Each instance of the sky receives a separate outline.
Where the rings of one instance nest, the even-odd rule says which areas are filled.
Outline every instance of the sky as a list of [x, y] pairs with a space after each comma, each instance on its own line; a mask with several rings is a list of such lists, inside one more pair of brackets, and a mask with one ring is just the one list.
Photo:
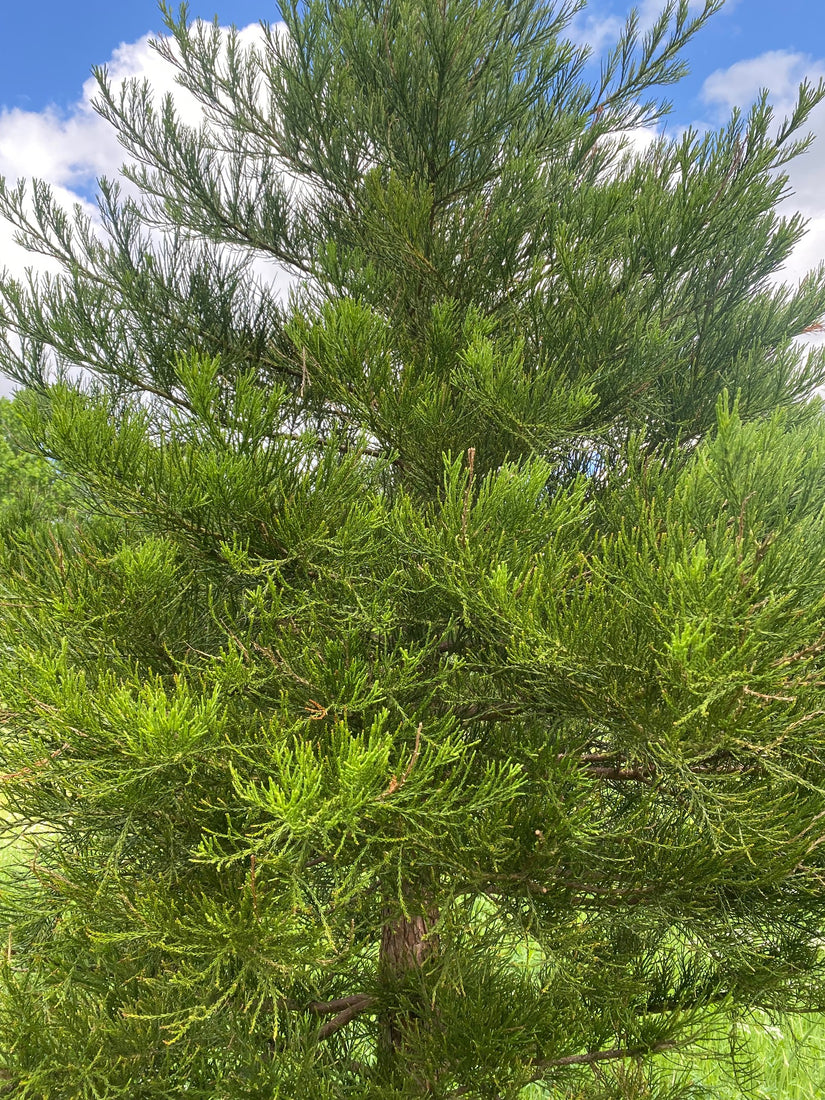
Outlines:
[[[146, 77], [159, 91], [174, 90], [173, 79], [149, 45], [149, 35], [163, 32], [163, 22], [154, 0], [0, 0], [0, 174], [9, 181], [33, 175], [47, 180], [66, 204], [80, 201], [92, 213], [96, 177], [116, 175], [123, 154], [109, 129], [89, 106], [96, 89], [90, 73], [91, 66], [106, 63], [114, 80], [131, 76]], [[801, 79], [825, 77], [825, 23], [822, 0], [727, 0], [726, 6], [695, 38], [685, 54], [692, 73], [668, 93], [675, 107], [666, 125], [671, 134], [691, 125], [703, 130], [724, 124], [734, 106], [748, 107], [763, 86], [770, 88], [778, 113], [790, 108]], [[790, 166], [792, 194], [784, 209], [801, 211], [809, 220], [809, 232], [782, 274], [791, 281], [825, 258], [825, 102], [812, 115], [811, 128], [822, 135], [808, 153]], [[592, 44], [596, 57], [614, 41], [633, 0], [592, 0], [570, 28], [574, 39]], [[273, 0], [190, 0], [189, 15], [249, 29], [250, 38], [259, 19], [277, 22], [279, 12]], [[9, 227], [0, 221], [0, 267], [20, 274], [33, 260], [12, 243]], [[664, 0], [637, 0], [643, 27], [651, 24]], [[179, 98], [184, 117], [187, 104]]]
[[[162, 20], [155, 0], [71, 0], [40, 0], [36, 3], [3, 0], [0, 16], [0, 111], [18, 110], [40, 112], [52, 105], [67, 112], [78, 101], [92, 65], [106, 63], [120, 45], [137, 43], [148, 32], [162, 32]], [[702, 96], [702, 85], [709, 75], [738, 63], [769, 57], [764, 63], [766, 80], [777, 63], [769, 55], [799, 58], [799, 65], [822, 63], [825, 56], [825, 27], [822, 0], [728, 0], [726, 7], [698, 37], [688, 52], [693, 72], [675, 94], [679, 117], [686, 122], [707, 113]], [[211, 19], [217, 14], [221, 23], [243, 27], [263, 19], [276, 22], [279, 13], [273, 0], [190, 0], [190, 16]], [[593, 44], [604, 47], [612, 38], [631, 5], [627, 0], [592, 0], [576, 25]], [[638, 0], [644, 19], [660, 9], [665, 0]]]

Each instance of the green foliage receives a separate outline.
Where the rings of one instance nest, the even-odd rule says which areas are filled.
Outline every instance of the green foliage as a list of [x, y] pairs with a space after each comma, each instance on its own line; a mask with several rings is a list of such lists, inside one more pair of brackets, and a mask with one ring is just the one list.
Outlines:
[[73, 497], [71, 491], [53, 462], [38, 453], [32, 441], [26, 437], [21, 405], [25, 398], [18, 397], [13, 400], [0, 398], [0, 512], [2, 516], [3, 530], [10, 533], [40, 518], [44, 520], [54, 519], [64, 514]]
[[[692, 1050], [735, 1059], [744, 1024], [759, 1015], [825, 1010], [823, 957], [825, 428], [815, 390], [825, 382], [825, 355], [796, 341], [825, 314], [825, 273], [788, 288], [770, 282], [805, 229], [776, 211], [806, 118], [825, 91], [803, 86], [792, 118], [776, 126], [765, 98], [714, 135], [687, 134], [630, 156], [621, 135], [662, 115], [659, 89], [682, 75], [681, 50], [719, 4], [690, 19], [687, 2], [674, 4], [642, 40], [632, 19], [595, 83], [587, 83], [586, 52], [562, 37], [576, 6], [478, 0], [311, 3], [286, 8], [287, 31], [267, 28], [257, 49], [166, 12], [173, 39], [157, 46], [206, 109], [198, 131], [136, 83], [116, 90], [101, 71], [99, 109], [127, 148], [137, 198], [101, 181], [102, 230], [60, 208], [45, 185], [0, 187], [0, 208], [30, 246], [62, 260], [62, 276], [0, 281], [1, 367], [29, 387], [14, 415], [41, 457], [31, 477], [58, 469], [78, 501], [72, 522], [39, 522], [0, 543], [4, 805], [26, 838], [25, 857], [6, 870], [0, 909], [10, 937], [0, 976], [0, 1037], [6, 1093], [24, 1100], [195, 1098], [697, 1097], [708, 1074]], [[263, 252], [299, 276], [285, 302], [251, 265]]]

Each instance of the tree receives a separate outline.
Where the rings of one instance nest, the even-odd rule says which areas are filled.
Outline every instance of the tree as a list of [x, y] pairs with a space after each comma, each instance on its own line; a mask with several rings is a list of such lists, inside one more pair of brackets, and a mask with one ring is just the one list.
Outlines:
[[[823, 968], [825, 428], [815, 389], [825, 381], [824, 355], [795, 341], [825, 314], [825, 271], [789, 288], [772, 281], [805, 229], [777, 211], [806, 118], [825, 90], [804, 85], [792, 117], [776, 126], [766, 97], [717, 133], [664, 138], [633, 154], [625, 135], [664, 114], [659, 90], [681, 77], [683, 47], [720, 5], [672, 4], [643, 39], [633, 18], [593, 82], [584, 50], [563, 37], [576, 5], [519, 0], [295, 0], [254, 49], [164, 8], [171, 37], [155, 44], [203, 106], [203, 127], [191, 130], [145, 86], [100, 81], [99, 107], [129, 154], [130, 193], [101, 180], [101, 227], [62, 211], [45, 185], [1, 189], [0, 206], [28, 246], [62, 261], [62, 276], [2, 281], [3, 370], [31, 387], [24, 418], [31, 440], [80, 486], [102, 532], [50, 551], [50, 567], [3, 576], [4, 799], [19, 820], [38, 830], [36, 858], [2, 903], [9, 930], [0, 1021], [7, 1093], [20, 1098], [665, 1096], [691, 1089], [666, 1056], [734, 1031], [751, 1012], [815, 1011], [825, 1004]], [[296, 277], [287, 302], [261, 274], [260, 258], [279, 261]]]
[[[54, 565], [54, 554], [62, 542], [74, 540], [79, 534], [81, 523], [95, 528], [101, 536], [103, 527], [98, 517], [89, 515], [81, 495], [61, 473], [54, 463], [42, 455], [27, 437], [23, 407], [30, 396], [19, 391], [12, 399], [0, 397], [0, 569], [5, 577], [27, 573], [35, 576]], [[125, 531], [112, 529], [112, 536], [118, 542]]]
[[[20, 412], [26, 397], [19, 393], [13, 398], [0, 398], [0, 571], [4, 578], [19, 578], [24, 575], [36, 576], [55, 567], [55, 548], [73, 542], [77, 544], [78, 525], [82, 520], [97, 527], [95, 545], [100, 545], [100, 520], [84, 515], [82, 502], [54, 464], [28, 448]], [[26, 823], [7, 813], [0, 787], [0, 895], [20, 876], [20, 864], [30, 860], [37, 843], [35, 834], [26, 829]], [[10, 882], [5, 882], [6, 866], [15, 868]], [[0, 737], [8, 735], [9, 729], [2, 729]]]
[[25, 431], [20, 413], [21, 395], [14, 398], [0, 398], [0, 509], [14, 513], [14, 520], [5, 522], [5, 528], [17, 530], [26, 523], [25, 517], [38, 515], [48, 521], [64, 514], [71, 498], [69, 488], [54, 465], [34, 451], [27, 449], [25, 442]]

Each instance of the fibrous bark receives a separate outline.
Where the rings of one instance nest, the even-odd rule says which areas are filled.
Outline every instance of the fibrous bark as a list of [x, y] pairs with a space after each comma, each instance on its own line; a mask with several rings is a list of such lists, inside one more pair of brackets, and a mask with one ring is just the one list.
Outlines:
[[[414, 1066], [410, 1066], [411, 1054], [406, 1048], [408, 1035], [418, 1016], [414, 1006], [416, 994], [422, 992], [421, 973], [426, 964], [438, 951], [438, 938], [434, 930], [438, 917], [438, 910], [431, 906], [422, 914], [393, 918], [389, 913], [382, 930], [379, 960], [379, 970], [381, 981], [389, 996], [379, 1016], [379, 1065], [384, 1076], [389, 1079], [397, 1077], [404, 1067], [417, 1077]], [[420, 1081], [422, 1096], [431, 1092], [431, 1083], [422, 1077]], [[392, 1003], [396, 994], [403, 992], [404, 1005], [400, 1006]]]

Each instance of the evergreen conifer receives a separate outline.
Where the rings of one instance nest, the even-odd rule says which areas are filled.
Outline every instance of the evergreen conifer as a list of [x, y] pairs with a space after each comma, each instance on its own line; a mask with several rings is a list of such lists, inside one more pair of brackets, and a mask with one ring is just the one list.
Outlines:
[[[0, 1040], [4, 1092], [21, 1100], [449, 1098], [679, 1096], [692, 1087], [672, 1058], [731, 1035], [747, 1015], [825, 1008], [821, 939], [825, 920], [825, 427], [815, 391], [825, 380], [825, 357], [796, 341], [825, 314], [825, 272], [786, 288], [774, 279], [805, 229], [801, 218], [779, 216], [787, 162], [806, 147], [805, 120], [825, 91], [805, 84], [791, 118], [777, 122], [765, 97], [716, 133], [662, 137], [634, 153], [627, 134], [663, 116], [662, 88], [682, 76], [684, 46], [720, 5], [675, 0], [645, 36], [632, 19], [594, 81], [583, 48], [565, 38], [576, 0], [287, 0], [283, 26], [265, 28], [257, 47], [165, 9], [170, 36], [155, 44], [204, 111], [196, 129], [138, 82], [115, 87], [101, 71], [98, 108], [126, 147], [130, 188], [100, 181], [101, 226], [63, 210], [44, 183], [0, 188], [0, 210], [30, 249], [61, 261], [62, 275], [0, 282], [1, 369], [24, 385], [27, 436], [76, 488], [84, 519], [2, 553], [2, 801], [29, 854], [4, 884]], [[267, 259], [295, 276], [288, 300], [278, 293]]]

